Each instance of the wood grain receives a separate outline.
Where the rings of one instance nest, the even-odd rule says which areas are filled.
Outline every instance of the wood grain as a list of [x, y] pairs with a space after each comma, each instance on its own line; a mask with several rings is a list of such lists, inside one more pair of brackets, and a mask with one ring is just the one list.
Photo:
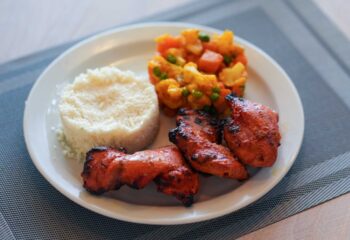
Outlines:
[[193, 1], [194, 0], [178, 0], [174, 1], [152, 0], [86, 0], [82, 1], [62, 0], [0, 0], [0, 63], [11, 60], [30, 53], [73, 40], [120, 24], [132, 21]]
[[[86, 0], [82, 1], [60, 0], [0, 0], [0, 62], [8, 61], [15, 58], [87, 35], [113, 26], [142, 18], [153, 14], [188, 2], [193, 0], [164, 1], [160, 0]], [[271, 225], [240, 238], [241, 240], [272, 239], [350, 239], [350, 193], [335, 199]], [[350, 38], [350, 1], [344, 0], [313, 0], [323, 12]]]
[[239, 239], [242, 240], [276, 239], [290, 240], [289, 239], [310, 239], [320, 240], [324, 239], [331, 240], [335, 240], [350, 239], [350, 194], [347, 194], [330, 201], [288, 218], [264, 228], [244, 236]]

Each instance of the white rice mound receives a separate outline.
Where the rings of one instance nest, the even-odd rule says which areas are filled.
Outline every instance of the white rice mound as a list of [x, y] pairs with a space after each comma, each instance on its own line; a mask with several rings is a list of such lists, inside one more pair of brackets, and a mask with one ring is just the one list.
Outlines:
[[92, 147], [101, 146], [124, 147], [131, 153], [143, 149], [152, 142], [158, 132], [159, 124], [159, 112], [157, 95], [152, 84], [146, 79], [138, 77], [131, 71], [122, 71], [117, 68], [112, 66], [90, 70], [76, 77], [73, 83], [67, 86], [62, 93], [59, 108], [63, 132], [63, 139], [75, 153], [78, 156], [84, 156]]

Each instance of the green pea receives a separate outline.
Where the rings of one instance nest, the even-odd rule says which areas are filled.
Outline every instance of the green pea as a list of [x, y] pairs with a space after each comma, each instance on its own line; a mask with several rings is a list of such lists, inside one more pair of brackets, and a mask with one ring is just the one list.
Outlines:
[[168, 78], [167, 74], [163, 72], [162, 72], [159, 77], [161, 80], [164, 80]]
[[158, 67], [154, 67], [153, 70], [153, 74], [158, 77], [160, 77], [162, 73], [161, 72], [160, 68]]
[[198, 38], [203, 42], [209, 42], [210, 40], [210, 38], [208, 34], [204, 33], [201, 32], [201, 34], [200, 32]]
[[182, 95], [185, 97], [189, 96], [190, 95], [190, 91], [186, 88], [185, 87], [182, 91]]
[[226, 55], [223, 56], [224, 60], [224, 62], [227, 66], [228, 65], [232, 62], [232, 58], [233, 57]]
[[192, 93], [193, 96], [198, 99], [202, 97], [203, 95], [203, 93], [201, 91], [197, 90], [193, 90]]
[[166, 58], [168, 62], [173, 63], [171, 64], [176, 64], [177, 60], [175, 56], [171, 54], [168, 54]]
[[221, 89], [218, 87], [214, 87], [212, 90], [213, 93], [220, 93]]
[[210, 97], [212, 101], [217, 101], [219, 99], [220, 95], [218, 93], [214, 92], [215, 93], [212, 93]]

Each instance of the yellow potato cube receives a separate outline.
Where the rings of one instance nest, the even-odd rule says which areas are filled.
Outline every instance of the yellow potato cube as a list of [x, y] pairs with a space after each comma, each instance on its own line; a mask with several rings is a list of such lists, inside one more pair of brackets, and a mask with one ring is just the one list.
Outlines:
[[242, 63], [238, 62], [232, 67], [223, 69], [219, 75], [219, 79], [227, 86], [232, 87], [237, 79], [241, 77], [246, 75], [246, 71], [245, 67]]

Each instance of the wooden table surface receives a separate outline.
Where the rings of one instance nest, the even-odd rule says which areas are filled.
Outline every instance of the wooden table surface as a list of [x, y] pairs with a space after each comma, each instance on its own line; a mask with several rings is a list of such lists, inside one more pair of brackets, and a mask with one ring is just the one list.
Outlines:
[[[107, 28], [141, 18], [192, 1], [188, 0], [165, 1], [159, 0], [127, 0], [86, 0], [82, 1], [60, 0], [0, 0], [0, 63], [8, 61], [46, 48], [70, 41]], [[350, 193], [320, 205], [249, 234], [240, 238], [242, 240], [269, 239], [350, 239]], [[313, 0], [322, 10], [350, 40], [350, 1], [344, 0]], [[131, 15], [129, 9], [137, 4]]]

